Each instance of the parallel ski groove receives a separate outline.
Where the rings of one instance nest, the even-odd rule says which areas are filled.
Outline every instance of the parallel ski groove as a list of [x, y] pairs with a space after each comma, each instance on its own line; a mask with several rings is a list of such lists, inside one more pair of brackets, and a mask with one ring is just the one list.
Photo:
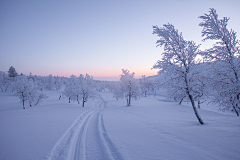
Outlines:
[[79, 116], [72, 125], [63, 135], [58, 141], [53, 148], [48, 159], [51, 160], [67, 159], [71, 145], [73, 137], [76, 131], [82, 123], [82, 120], [88, 115], [90, 111], [88, 111], [90, 110], [86, 111]]
[[98, 124], [96, 130], [93, 131], [96, 132], [97, 136], [100, 139], [95, 143], [100, 143], [101, 148], [100, 149], [102, 153], [103, 159], [118, 160], [123, 160], [123, 159], [120, 153], [116, 148], [114, 144], [110, 139], [105, 128], [103, 118], [103, 112], [108, 108], [106, 104], [108, 103], [99, 95], [98, 98], [99, 99], [98, 108], [91, 110], [85, 112], [80, 115], [73, 124], [59, 140], [54, 147], [48, 159], [51, 160], [84, 160], [88, 159], [87, 157], [86, 144], [86, 140], [89, 124], [92, 119], [92, 118], [95, 114], [97, 117], [95, 121], [93, 118], [94, 122], [94, 123]]
[[116, 149], [116, 147], [109, 137], [105, 128], [103, 118], [103, 112], [108, 108], [107, 106], [107, 102], [99, 95], [100, 100], [101, 99], [103, 108], [100, 113], [99, 111], [98, 120], [98, 128], [100, 135], [100, 136], [104, 143], [103, 143], [105, 147], [109, 157], [107, 158], [114, 160], [123, 160], [121, 153]]
[[96, 110], [87, 116], [81, 128], [80, 129], [79, 133], [78, 131], [78, 136], [77, 141], [75, 145], [74, 154], [74, 158], [72, 159], [77, 160], [86, 160], [86, 141], [87, 129], [90, 121], [92, 117], [95, 113], [99, 111], [99, 110], [100, 109]]

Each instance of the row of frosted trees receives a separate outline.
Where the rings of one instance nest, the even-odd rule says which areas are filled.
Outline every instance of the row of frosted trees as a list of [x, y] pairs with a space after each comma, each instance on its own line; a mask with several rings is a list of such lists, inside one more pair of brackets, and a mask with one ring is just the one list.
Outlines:
[[23, 107], [24, 110], [27, 102], [31, 107], [40, 104], [43, 100], [47, 98], [46, 94], [41, 91], [46, 90], [59, 90], [65, 82], [67, 78], [59, 77], [54, 77], [50, 75], [46, 77], [37, 76], [33, 76], [31, 72], [29, 75], [18, 74], [13, 66], [11, 66], [8, 72], [8, 75], [6, 72], [0, 71], [0, 87], [2, 91], [5, 91], [10, 90], [15, 93], [15, 97], [16, 96], [21, 100]]
[[57, 77], [50, 75], [46, 77], [37, 76], [33, 76], [31, 72], [29, 75], [18, 74], [15, 69], [15, 68], [11, 66], [8, 73], [0, 71], [0, 87], [2, 91], [7, 91], [8, 89], [15, 93], [15, 95], [19, 97], [23, 105], [24, 110], [27, 102], [30, 106], [34, 106], [39, 104], [48, 97], [41, 91], [48, 90], [58, 90], [62, 89], [62, 95], [60, 95], [59, 100], [60, 100], [62, 96], [68, 98], [69, 103], [72, 101], [77, 101], [79, 105], [81, 100], [82, 108], [89, 98], [97, 98], [97, 93], [102, 91], [107, 88], [113, 92], [113, 96], [117, 99], [126, 98], [128, 107], [131, 103], [132, 99], [136, 100], [143, 96], [147, 97], [146, 96], [148, 91], [155, 91], [157, 87], [153, 84], [157, 84], [156, 82], [154, 83], [144, 76], [140, 79], [134, 79], [134, 73], [130, 74], [128, 70], [122, 70], [122, 74], [119, 81], [114, 82], [102, 81], [94, 80], [93, 77], [87, 74], [85, 76], [81, 74], [80, 76], [71, 75], [70, 78], [61, 77]]
[[126, 98], [128, 107], [130, 105], [132, 100], [134, 99], [136, 100], [145, 95], [146, 96], [148, 91], [154, 91], [158, 88], [153, 84], [157, 84], [158, 83], [148, 80], [144, 75], [143, 78], [139, 79], [134, 78], [134, 73], [130, 74], [128, 70], [126, 70], [122, 69], [122, 75], [120, 75], [120, 81], [98, 81], [93, 79], [93, 77], [86, 74], [86, 76], [82, 75], [78, 76], [72, 75], [71, 77], [66, 84], [63, 92], [63, 96], [68, 97], [70, 104], [71, 100], [79, 102], [78, 103], [79, 105], [80, 101], [82, 101], [82, 105], [84, 108], [84, 104], [89, 98], [93, 98], [93, 99], [97, 97], [97, 93], [105, 90], [106, 89], [110, 90], [113, 94], [113, 97], [117, 99], [121, 99]]
[[[29, 75], [24, 75], [22, 74], [18, 75], [18, 74], [15, 69], [15, 68], [11, 66], [8, 72], [14, 70], [15, 73], [14, 74], [10, 73], [7, 74], [6, 72], [0, 71], [0, 88], [2, 92], [5, 91], [6, 91], [10, 88], [12, 88], [12, 84], [18, 80], [20, 76], [21, 77], [24, 77], [28, 79], [29, 80], [31, 79], [36, 85], [40, 91], [41, 90], [45, 89], [48, 90], [57, 90], [61, 89], [62, 85], [66, 83], [66, 78], [64, 77], [53, 76], [51, 75], [45, 77], [37, 76], [33, 76], [31, 72]], [[13, 75], [15, 76], [12, 76]]]

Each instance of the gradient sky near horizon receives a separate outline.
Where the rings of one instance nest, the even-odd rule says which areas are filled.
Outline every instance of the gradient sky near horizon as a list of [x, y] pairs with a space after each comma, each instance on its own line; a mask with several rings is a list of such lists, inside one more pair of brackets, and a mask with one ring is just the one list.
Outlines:
[[152, 34], [152, 26], [157, 24], [160, 28], [163, 24], [169, 23], [173, 24], [183, 35], [186, 40], [192, 40], [201, 45], [202, 50], [211, 47], [212, 43], [208, 42], [202, 42], [201, 32], [202, 28], [197, 25], [202, 21], [198, 17], [209, 12], [209, 8], [215, 8], [220, 18], [225, 17], [230, 17], [229, 27], [236, 31], [238, 36], [240, 32], [240, 0], [72, 0], [68, 1], [64, 0], [0, 0], [0, 71], [8, 71], [9, 67], [14, 66], [18, 73], [38, 75], [45, 76], [49, 74], [68, 77], [71, 75], [88, 74], [93, 76], [97, 79], [111, 79], [111, 77], [118, 77], [122, 73], [121, 69], [127, 69], [138, 77], [142, 75], [150, 76], [156, 75], [158, 70], [151, 70], [152, 67], [161, 57], [162, 48], [156, 47], [157, 36]]

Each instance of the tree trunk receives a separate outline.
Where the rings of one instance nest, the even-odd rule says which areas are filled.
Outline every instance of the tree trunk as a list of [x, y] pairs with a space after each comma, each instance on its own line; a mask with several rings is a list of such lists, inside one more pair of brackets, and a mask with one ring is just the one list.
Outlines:
[[184, 100], [185, 96], [184, 96], [179, 103], [180, 106], [183, 100]]
[[[233, 99], [232, 106], [238, 117], [239, 115], [239, 114], [237, 110], [237, 106], [238, 108], [237, 103], [238, 102], [235, 103], [234, 104], [235, 100], [235, 98], [234, 96]], [[235, 97], [237, 98], [237, 102], [238, 101], [238, 97]]]
[[85, 103], [84, 98], [84, 96], [83, 98], [82, 107], [84, 107], [84, 101]]
[[236, 106], [233, 106], [235, 113], [236, 111], [237, 116], [239, 116], [239, 114], [235, 107]]
[[198, 101], [198, 108], [200, 108], [200, 101]]
[[[240, 92], [237, 96], [237, 101], [239, 101], [240, 97]], [[237, 110], [235, 108], [235, 111], [237, 115], [238, 117], [239, 115], [239, 114]], [[238, 103], [236, 103], [236, 107], [239, 109]]]
[[78, 94], [77, 97], [78, 104], [80, 104], [79, 99], [78, 100], [79, 96]]
[[70, 102], [70, 96], [69, 98], [69, 104]]
[[24, 105], [24, 101], [25, 101], [23, 98], [23, 109], [25, 109]]
[[201, 118], [198, 112], [193, 99], [192, 97], [193, 96], [188, 93], [190, 92], [186, 93], [188, 94], [190, 100], [195, 114], [200, 124], [204, 124], [204, 122]]
[[129, 102], [128, 106], [130, 106], [131, 102], [131, 95], [129, 95]]
[[23, 104], [23, 109], [25, 109], [24, 102], [25, 102], [25, 98], [24, 100], [25, 96], [24, 97], [23, 92], [21, 92], [22, 96], [23, 100], [22, 98]]

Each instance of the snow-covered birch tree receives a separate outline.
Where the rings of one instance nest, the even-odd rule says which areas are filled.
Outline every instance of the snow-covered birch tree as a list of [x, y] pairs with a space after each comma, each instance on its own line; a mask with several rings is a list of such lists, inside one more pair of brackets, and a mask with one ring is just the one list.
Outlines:
[[44, 78], [40, 76], [34, 76], [34, 80], [37, 87], [40, 91], [43, 91], [44, 85]]
[[79, 85], [80, 85], [79, 89], [80, 97], [82, 100], [82, 106], [83, 108], [86, 101], [87, 103], [88, 98], [95, 98], [96, 96], [96, 85], [94, 79], [93, 81], [93, 77], [87, 74], [86, 73], [85, 77], [82, 75], [81, 75], [78, 77], [79, 81]]
[[55, 81], [53, 76], [52, 75], [51, 73], [49, 76], [45, 77], [45, 84], [47, 89], [50, 90], [55, 90]]
[[145, 75], [142, 75], [142, 78], [138, 80], [140, 80], [141, 89], [145, 97], [147, 97], [147, 92], [152, 89], [152, 84], [153, 86], [152, 81], [148, 80], [150, 79], [147, 79]]
[[123, 96], [127, 99], [127, 106], [130, 106], [131, 104], [131, 100], [134, 98], [136, 101], [141, 95], [141, 91], [140, 87], [139, 80], [138, 80], [134, 78], [135, 74], [134, 71], [131, 75], [127, 69], [126, 70], [122, 69], [122, 74], [120, 80], [120, 86], [121, 86], [120, 88], [122, 91]]
[[202, 37], [204, 37], [203, 41], [210, 40], [214, 40], [216, 41], [215, 45], [211, 48], [205, 51], [203, 55], [206, 61], [210, 62], [208, 69], [208, 77], [212, 87], [217, 93], [217, 94], [212, 102], [219, 105], [221, 110], [226, 110], [230, 109], [236, 112], [237, 116], [239, 116], [240, 108], [240, 83], [239, 79], [240, 75], [240, 56], [239, 41], [237, 38], [236, 32], [227, 28], [228, 22], [230, 18], [223, 17], [223, 19], [219, 19], [215, 9], [210, 8], [209, 14], [205, 14], [199, 17], [204, 21], [199, 24], [199, 26], [203, 27], [202, 33]]
[[11, 83], [10, 78], [5, 72], [1, 71], [0, 72], [0, 87], [2, 91], [3, 93], [3, 91], [7, 91], [7, 90]]
[[201, 95], [200, 91], [198, 90], [199, 86], [199, 73], [197, 69], [196, 61], [195, 61], [197, 54], [198, 56], [199, 45], [197, 45], [192, 41], [187, 41], [183, 39], [182, 33], [179, 33], [177, 29], [176, 30], [172, 24], [164, 24], [162, 28], [160, 28], [157, 26], [153, 26], [153, 34], [156, 34], [160, 39], [156, 42], [158, 47], [164, 46], [164, 51], [162, 54], [162, 59], [157, 61], [157, 63], [152, 67], [156, 69], [160, 69], [159, 74], [164, 74], [166, 80], [163, 86], [168, 92], [168, 97], [173, 98], [180, 101], [185, 98], [189, 99], [192, 105], [195, 114], [200, 124], [204, 124], [204, 122], [201, 118], [198, 112], [194, 101], [197, 97]]
[[77, 94], [79, 86], [77, 80], [78, 80], [76, 76], [75, 75], [71, 75], [71, 76], [70, 80], [69, 78], [65, 86], [65, 88], [63, 92], [63, 95], [67, 97], [68, 97], [69, 101], [70, 104], [71, 100], [77, 100], [78, 102], [79, 103]]
[[117, 82], [112, 83], [112, 87], [113, 97], [117, 99], [118, 100], [119, 99], [123, 99], [123, 90], [121, 88], [121, 84], [118, 80]]
[[13, 87], [13, 89], [16, 93], [15, 92], [15, 96], [19, 97], [23, 105], [23, 109], [25, 109], [25, 103], [28, 102], [30, 106], [34, 105], [38, 105], [42, 100], [47, 98], [47, 97], [44, 93], [40, 93], [37, 89], [37, 88], [32, 79], [29, 79], [25, 76], [18, 76], [12, 87]]
[[83, 108], [86, 101], [87, 103], [88, 98], [94, 98], [96, 97], [96, 93], [97, 91], [95, 82], [93, 79], [93, 77], [88, 75], [87, 73], [85, 77], [82, 74], [78, 77], [77, 77], [74, 75], [72, 75], [65, 87], [65, 89], [63, 93], [63, 95], [68, 97], [69, 99], [69, 104], [71, 100], [77, 100], [79, 105], [79, 100], [82, 99], [82, 106]]
[[57, 90], [61, 89], [63, 82], [62, 83], [62, 78], [58, 76], [56, 78], [54, 75], [54, 85], [56, 90]]

